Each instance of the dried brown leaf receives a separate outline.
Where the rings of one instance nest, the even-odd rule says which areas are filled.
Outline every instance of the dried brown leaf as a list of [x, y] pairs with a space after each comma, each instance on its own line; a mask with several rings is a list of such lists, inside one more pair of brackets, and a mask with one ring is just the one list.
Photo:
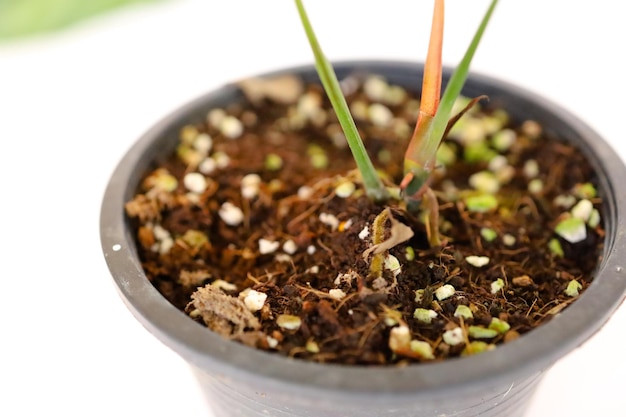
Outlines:
[[386, 240], [378, 244], [375, 244], [363, 252], [364, 259], [373, 253], [374, 255], [382, 253], [410, 239], [414, 234], [413, 230], [405, 224], [399, 221], [392, 216], [391, 211], [387, 207], [386, 211], [387, 211], [386, 215], [391, 223], [390, 232], [390, 237]]

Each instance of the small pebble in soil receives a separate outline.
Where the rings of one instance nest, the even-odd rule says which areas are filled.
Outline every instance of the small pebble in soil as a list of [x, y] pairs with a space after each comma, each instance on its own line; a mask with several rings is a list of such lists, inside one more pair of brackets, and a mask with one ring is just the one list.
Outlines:
[[506, 165], [501, 168], [495, 171], [496, 176], [501, 185], [508, 184], [512, 181], [516, 174], [516, 171], [514, 167], [510, 165]]
[[216, 167], [220, 169], [223, 169], [229, 166], [230, 162], [230, 158], [226, 153], [222, 152], [216, 152], [213, 154], [213, 158], [215, 161]]
[[201, 161], [201, 162], [198, 167], [198, 170], [203, 174], [207, 175], [213, 173], [217, 167], [217, 164], [214, 158], [210, 157], [208, 157]]
[[283, 244], [282, 248], [285, 253], [292, 255], [297, 251], [297, 244], [291, 239], [287, 240]]
[[487, 343], [483, 341], [473, 341], [465, 347], [461, 355], [461, 356], [465, 356], [474, 355], [487, 351], [495, 349], [495, 345]]
[[496, 337], [498, 334], [497, 330], [485, 328], [480, 326], [475, 326], [473, 325], [468, 327], [468, 334], [470, 338], [477, 339], [490, 339]]
[[460, 304], [461, 305], [458, 305], [454, 313], [454, 317], [462, 317], [466, 320], [472, 318], [473, 318], [473, 314], [471, 310], [468, 306]]
[[577, 243], [582, 241], [586, 239], [587, 235], [586, 227], [585, 223], [582, 219], [574, 217], [569, 217], [559, 222], [555, 228], [555, 232], [560, 236], [567, 241], [571, 243]]
[[366, 120], [368, 117], [368, 108], [367, 104], [363, 101], [359, 100], [354, 100], [350, 105], [350, 110], [352, 114], [355, 119]]
[[323, 212], [319, 214], [319, 221], [328, 226], [333, 230], [337, 230], [337, 229], [339, 225], [339, 221], [336, 216], [332, 214]]
[[262, 238], [260, 238], [258, 242], [259, 252], [261, 255], [268, 254], [275, 252], [280, 246], [280, 242]]
[[218, 127], [221, 133], [225, 136], [230, 139], [235, 139], [240, 137], [244, 131], [244, 127], [240, 120], [232, 116], [227, 115], [220, 121]]
[[393, 277], [397, 277], [402, 271], [401, 265], [398, 259], [394, 256], [390, 254], [389, 254], [385, 257], [384, 264], [385, 269], [389, 270], [395, 276]]
[[436, 318], [438, 315], [434, 310], [421, 308], [416, 308], [414, 312], [413, 317], [419, 321], [426, 324], [430, 324], [432, 321], [432, 319]]
[[305, 270], [305, 273], [314, 274], [318, 274], [320, 269], [321, 268], [317, 265], [315, 265], [310, 267]]
[[251, 173], [253, 174], [248, 174], [243, 177], [241, 181], [241, 192], [243, 197], [247, 199], [253, 199], [258, 195], [260, 188], [261, 181], [261, 177], [257, 174]]
[[515, 245], [517, 239], [516, 238], [514, 235], [507, 233], [503, 235], [502, 240], [502, 241], [505, 246], [510, 246], [508, 247]]
[[387, 93], [388, 85], [387, 81], [381, 77], [377, 76], [371, 76], [366, 79], [363, 85], [364, 92], [370, 100], [375, 101], [382, 101]]
[[340, 232], [344, 232], [349, 229], [352, 225], [353, 223], [352, 219], [349, 219], [345, 221], [341, 221], [337, 229]]
[[587, 222], [590, 217], [593, 210], [593, 204], [587, 199], [583, 199], [574, 205], [570, 211], [573, 217], [578, 218], [586, 222]]
[[346, 293], [343, 290], [339, 289], [330, 289], [329, 292], [329, 296], [333, 299], [337, 301], [339, 301], [346, 297]]
[[498, 278], [496, 281], [492, 282], [490, 287], [492, 295], [493, 294], [495, 294], [499, 292], [504, 288], [505, 284], [503, 279], [502, 278]]
[[389, 126], [393, 118], [393, 113], [387, 107], [383, 105], [378, 103], [373, 103], [368, 109], [368, 113], [370, 121], [376, 126], [384, 128]]
[[283, 165], [283, 161], [280, 155], [279, 155], [275, 153], [271, 153], [267, 155], [266, 156], [264, 166], [267, 170], [272, 171], [277, 171], [281, 169]]
[[295, 330], [299, 329], [301, 325], [301, 321], [300, 317], [294, 315], [286, 314], [280, 314], [276, 320], [276, 324], [280, 327], [289, 330]]
[[526, 178], [531, 179], [535, 178], [539, 175], [540, 169], [538, 164], [536, 160], [532, 159], [526, 161], [523, 167], [523, 172]]
[[400, 325], [391, 329], [388, 343], [389, 347], [392, 351], [396, 352], [400, 350], [408, 348], [410, 345], [411, 339], [411, 335], [408, 326], [404, 325]]
[[285, 263], [290, 263], [294, 260], [293, 259], [289, 254], [283, 253], [278, 253], [280, 254], [276, 254], [274, 258], [276, 262]]
[[174, 245], [174, 240], [171, 235], [169, 231], [157, 224], [152, 229], [154, 236], [157, 240], [155, 244], [152, 248], [153, 251], [162, 254], [167, 254]]
[[556, 206], [567, 210], [571, 208], [576, 202], [576, 197], [573, 195], [566, 194], [568, 195], [559, 195], [553, 199], [553, 204]]
[[507, 151], [515, 142], [517, 140], [517, 136], [516, 132], [512, 129], [503, 129], [494, 134], [492, 138], [492, 146], [497, 150], [501, 152]]
[[528, 191], [533, 194], [539, 194], [543, 191], [544, 187], [544, 184], [542, 180], [538, 178], [535, 178], [528, 182]]
[[278, 347], [279, 341], [273, 337], [272, 337], [268, 335], [266, 338], [267, 343], [269, 348], [272, 349], [274, 349]]
[[463, 331], [460, 327], [453, 328], [455, 329], [448, 330], [443, 333], [443, 341], [447, 344], [451, 346], [455, 346], [464, 342], [464, 338]]
[[306, 341], [305, 347], [306, 351], [310, 353], [319, 353], [320, 351], [319, 345], [313, 340], [310, 339]]
[[529, 139], [537, 139], [541, 134], [543, 129], [541, 125], [537, 122], [533, 120], [527, 120], [522, 123], [521, 130]]
[[237, 290], [237, 286], [233, 284], [221, 279], [217, 279], [211, 283], [212, 286], [217, 288], [226, 292], [233, 292]]
[[582, 183], [576, 184], [573, 190], [575, 196], [581, 199], [591, 199], [596, 197], [597, 192], [593, 184], [586, 182], [588, 183]]
[[575, 297], [579, 295], [579, 290], [581, 290], [582, 286], [579, 282], [575, 280], [571, 280], [568, 284], [564, 292], [570, 297]]
[[456, 293], [456, 289], [451, 285], [450, 284], [446, 284], [436, 289], [435, 294], [436, 298], [440, 301], [444, 300], [452, 296]]
[[491, 321], [488, 328], [496, 331], [500, 334], [504, 334], [505, 333], [510, 329], [510, 324], [505, 321], [498, 318], [494, 317]]
[[297, 194], [298, 198], [303, 199], [301, 200], [306, 200], [312, 197], [314, 192], [313, 188], [309, 186], [302, 186], [298, 188]]
[[315, 153], [310, 155], [310, 162], [313, 167], [320, 170], [327, 168], [329, 163], [328, 156], [324, 153]]
[[482, 236], [485, 241], [490, 242], [494, 241], [497, 237], [497, 232], [493, 229], [487, 227], [483, 227], [480, 231], [481, 236]]
[[420, 358], [430, 360], [434, 358], [432, 347], [430, 344], [424, 341], [415, 340], [411, 340], [410, 345], [410, 350], [414, 353]]
[[194, 193], [201, 194], [206, 190], [207, 186], [207, 182], [205, 177], [200, 173], [192, 172], [185, 175], [183, 182], [186, 188], [190, 191]]
[[560, 257], [564, 257], [564, 252], [561, 244], [559, 240], [555, 238], [552, 238], [548, 243], [548, 247], [551, 253], [555, 256]]
[[241, 209], [233, 204], [229, 202], [222, 203], [222, 205], [218, 213], [220, 217], [227, 225], [232, 226], [236, 226], [242, 223], [244, 219], [244, 215]]
[[591, 213], [588, 220], [587, 221], [588, 226], [592, 228], [597, 228], [600, 224], [601, 219], [599, 210], [598, 210], [594, 208]]
[[347, 198], [351, 196], [354, 192], [356, 189], [356, 185], [351, 181], [346, 180], [342, 181], [336, 186], [335, 191], [336, 195], [341, 198]]
[[468, 196], [465, 200], [465, 204], [470, 212], [485, 213], [493, 210], [498, 207], [498, 203], [497, 198], [493, 195], [488, 193], [484, 194], [472, 195]]
[[504, 155], [495, 155], [489, 162], [487, 168], [491, 171], [495, 173], [507, 166], [508, 166], [509, 163], [507, 159]]
[[489, 171], [481, 171], [473, 174], [469, 177], [469, 184], [474, 188], [479, 191], [491, 194], [497, 193], [500, 188], [500, 183], [495, 174]]
[[160, 190], [168, 192], [172, 192], [177, 188], [178, 184], [178, 180], [172, 175], [165, 170], [157, 170], [154, 174], [146, 179], [146, 182], [149, 187], [154, 187]]
[[244, 294], [243, 299], [245, 305], [250, 311], [255, 312], [261, 310], [267, 298], [267, 294], [251, 289], [243, 292], [240, 295]]
[[475, 267], [479, 268], [488, 265], [490, 261], [490, 258], [486, 256], [478, 256], [472, 255], [465, 258], [466, 262]]
[[514, 277], [512, 280], [513, 285], [519, 287], [528, 287], [534, 285], [534, 282], [532, 278], [527, 275], [520, 275], [522, 276]]
[[211, 136], [205, 133], [202, 133], [197, 136], [193, 142], [193, 146], [197, 151], [206, 156], [210, 151], [212, 147], [213, 142]]
[[209, 111], [207, 115], [207, 121], [209, 125], [214, 127], [217, 128], [219, 127], [222, 121], [226, 116], [226, 112], [222, 109], [221, 108], [217, 108]]

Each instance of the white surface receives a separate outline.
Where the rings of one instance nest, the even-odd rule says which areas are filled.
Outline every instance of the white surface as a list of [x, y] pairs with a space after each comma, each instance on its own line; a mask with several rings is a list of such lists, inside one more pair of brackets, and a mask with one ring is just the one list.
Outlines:
[[[108, 177], [121, 155], [146, 128], [175, 107], [212, 88], [239, 77], [284, 66], [312, 61], [291, 1], [217, 1], [183, 0], [125, 10], [56, 35], [0, 45], [0, 138], [3, 147], [1, 169], [2, 268], [0, 384], [0, 415], [7, 416], [162, 416], [177, 415], [189, 417], [211, 416], [185, 363], [145, 331], [130, 315], [115, 292], [100, 250], [98, 225], [100, 200]], [[473, 65], [474, 70], [507, 79], [541, 93], [579, 115], [625, 155], [622, 101], [625, 95], [621, 43], [626, 37], [619, 1], [501, 1]], [[431, 2], [401, 1], [317, 1], [306, 2], [321, 41], [330, 59], [369, 58], [423, 59]], [[624, 416], [622, 387], [626, 371], [623, 349], [626, 308], [622, 307], [598, 335], [558, 363], [549, 373], [534, 400], [527, 416]], [[488, 1], [451, 0], [447, 4], [447, 26], [444, 59], [449, 65], [457, 63]], [[334, 8], [347, 17], [324, 17]], [[29, 251], [39, 251], [36, 258]]]

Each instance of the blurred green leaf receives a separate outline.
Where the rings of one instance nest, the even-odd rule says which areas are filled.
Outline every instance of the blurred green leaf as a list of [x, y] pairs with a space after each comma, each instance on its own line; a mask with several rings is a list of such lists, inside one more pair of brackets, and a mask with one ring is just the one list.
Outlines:
[[0, 41], [60, 29], [83, 20], [128, 4], [153, 2], [159, 0], [0, 0]]

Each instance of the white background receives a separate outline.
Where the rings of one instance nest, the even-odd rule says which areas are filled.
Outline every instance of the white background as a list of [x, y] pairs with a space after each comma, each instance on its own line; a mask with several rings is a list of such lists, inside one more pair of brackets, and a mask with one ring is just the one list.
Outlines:
[[[98, 227], [100, 202], [108, 177], [125, 150], [155, 121], [191, 98], [234, 79], [287, 65], [309, 63], [312, 59], [291, 1], [219, 1], [179, 0], [121, 11], [51, 36], [0, 45], [0, 211], [1, 267], [0, 308], [0, 416], [211, 416], [184, 361], [143, 330], [123, 305], [114, 288], [102, 256]], [[543, 94], [580, 116], [626, 157], [624, 138], [624, 88], [623, 45], [626, 35], [619, 1], [505, 0], [500, 3], [473, 64], [473, 70], [503, 78]], [[322, 43], [330, 59], [365, 58], [424, 59], [431, 8], [431, 1], [308, 1], [307, 6]], [[622, 307], [607, 325], [585, 345], [559, 362], [548, 374], [534, 398], [528, 417], [624, 416], [623, 386], [626, 370], [623, 333], [626, 328], [626, 307]], [[445, 64], [456, 64], [487, 5], [487, 0], [452, 0], [447, 3], [447, 26], [444, 54]]]

